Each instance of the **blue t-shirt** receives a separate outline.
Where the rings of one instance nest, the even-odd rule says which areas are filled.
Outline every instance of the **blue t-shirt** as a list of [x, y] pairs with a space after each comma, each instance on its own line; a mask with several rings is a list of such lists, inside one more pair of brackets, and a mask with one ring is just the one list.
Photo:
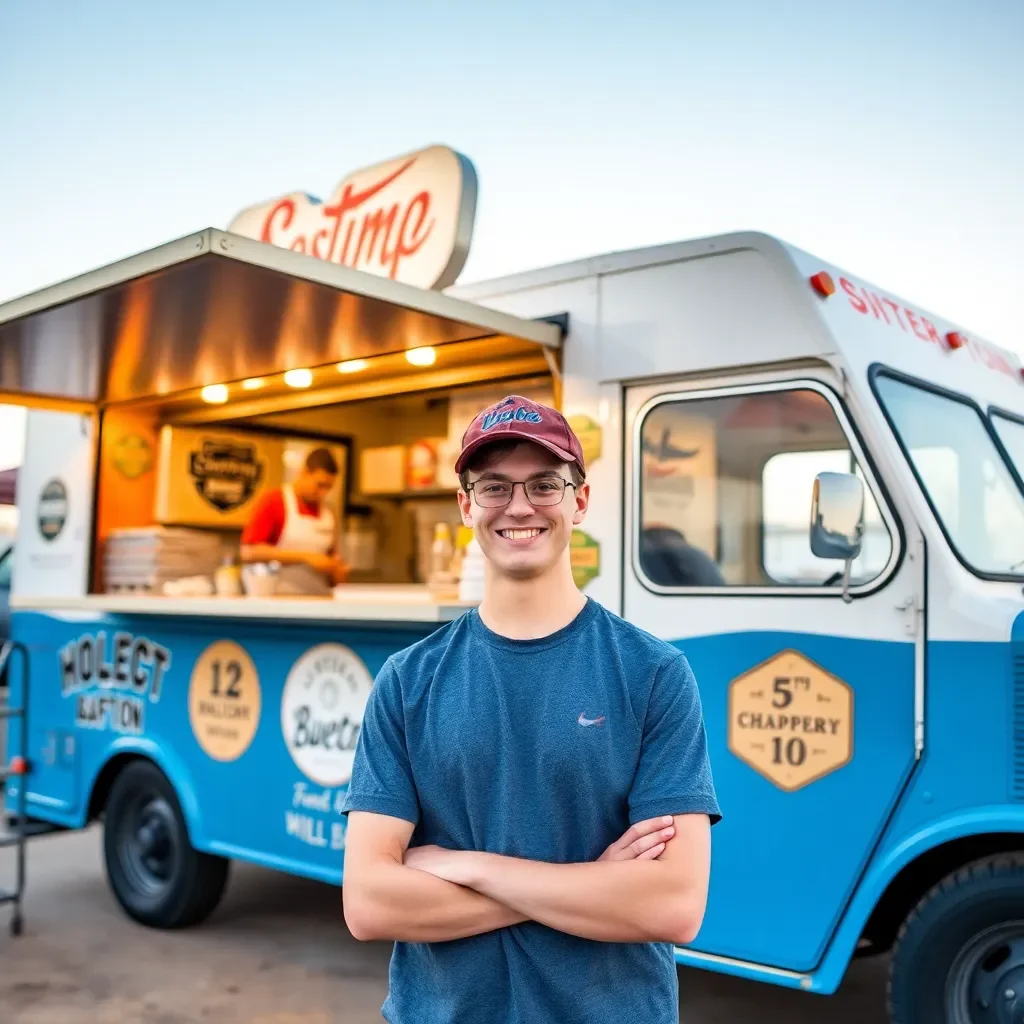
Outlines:
[[[715, 823], [720, 816], [710, 769], [701, 704], [694, 677], [684, 654], [590, 601], [572, 623], [546, 638], [516, 642], [490, 631], [474, 609], [389, 659], [378, 675], [366, 707], [345, 809], [379, 812], [415, 823], [411, 846], [432, 844], [557, 863], [592, 862], [635, 821], [659, 815], [706, 813]], [[678, 984], [671, 943], [601, 943], [530, 922], [443, 943], [395, 943], [383, 1016], [393, 1024], [663, 1024], [678, 1022]]]

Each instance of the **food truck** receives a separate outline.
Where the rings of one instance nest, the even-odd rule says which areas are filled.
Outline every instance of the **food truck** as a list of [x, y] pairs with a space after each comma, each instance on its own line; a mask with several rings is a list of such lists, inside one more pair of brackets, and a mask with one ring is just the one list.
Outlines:
[[[493, 397], [513, 392], [555, 403], [570, 418], [586, 450], [592, 504], [570, 547], [577, 585], [610, 610], [686, 651], [699, 682], [723, 820], [714, 830], [709, 909], [696, 941], [674, 951], [679, 963], [821, 994], [834, 993], [854, 957], [890, 952], [892, 1021], [1019, 1021], [1024, 1010], [1024, 389], [1019, 356], [851, 273], [763, 233], [737, 233], [591, 258], [474, 285], [455, 285], [471, 228], [476, 179], [466, 159], [439, 146], [347, 180], [328, 204], [297, 194], [248, 211], [229, 231], [207, 229], [0, 306], [0, 398], [29, 406], [13, 594], [12, 702], [30, 696], [23, 774], [7, 780], [8, 808], [24, 797], [31, 820], [73, 830], [101, 820], [109, 885], [127, 915], [156, 928], [198, 924], [216, 908], [235, 859], [341, 885], [346, 822], [340, 813], [366, 699], [385, 659], [473, 606], [451, 468], [463, 428]], [[238, 582], [231, 568], [247, 513], [264, 489], [286, 483], [311, 445], [328, 446], [338, 460], [338, 541], [352, 574], [324, 597], [275, 595], [272, 573]], [[452, 537], [450, 562], [437, 565], [438, 538]]]

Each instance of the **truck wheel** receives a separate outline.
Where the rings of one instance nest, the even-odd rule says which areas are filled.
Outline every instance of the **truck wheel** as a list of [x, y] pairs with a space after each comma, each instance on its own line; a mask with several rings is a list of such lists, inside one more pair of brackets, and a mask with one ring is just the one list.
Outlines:
[[1024, 854], [1010, 854], [991, 857], [974, 863], [945, 878], [920, 901], [901, 928], [892, 954], [889, 983], [889, 1011], [892, 1024], [1024, 1024]]
[[114, 780], [104, 812], [104, 854], [109, 885], [129, 917], [146, 926], [165, 929], [188, 927], [200, 923], [215, 909], [226, 887], [229, 865], [226, 859], [196, 851], [190, 843], [184, 818], [172, 785], [163, 773], [150, 761], [139, 760], [129, 763]]

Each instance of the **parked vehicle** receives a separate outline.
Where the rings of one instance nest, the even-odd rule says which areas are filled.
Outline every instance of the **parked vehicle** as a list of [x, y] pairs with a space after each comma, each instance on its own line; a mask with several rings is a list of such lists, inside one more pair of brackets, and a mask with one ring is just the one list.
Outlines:
[[[686, 651], [699, 682], [723, 820], [714, 830], [710, 900], [702, 931], [677, 962], [822, 994], [836, 991], [854, 955], [891, 951], [891, 1020], [897, 1024], [981, 1024], [1024, 1019], [1024, 390], [1018, 356], [793, 247], [757, 233], [735, 234], [586, 260], [448, 292], [422, 294], [303, 255], [209, 231], [0, 308], [0, 375], [4, 348], [26, 336], [95, 345], [61, 365], [111, 368], [101, 384], [49, 372], [56, 355], [39, 353], [39, 380], [0, 381], [2, 387], [109, 411], [94, 430], [77, 412], [30, 413], [23, 492], [43, 511], [20, 519], [18, 565], [34, 551], [64, 559], [60, 573], [15, 576], [13, 630], [33, 653], [29, 807], [37, 818], [76, 829], [103, 814], [110, 881], [127, 914], [160, 927], [200, 921], [218, 902], [233, 858], [341, 884], [345, 821], [338, 815], [364, 701], [383, 659], [462, 612], [461, 603], [424, 592], [352, 591], [335, 599], [137, 597], [93, 592], [88, 567], [115, 510], [129, 508], [140, 457], [111, 424], [121, 402], [140, 424], [192, 421], [210, 432], [243, 416], [309, 414], [324, 431], [344, 420], [356, 442], [384, 399], [484, 384], [511, 391], [533, 380], [548, 386], [584, 441], [595, 500], [572, 544], [573, 565], [588, 596]], [[256, 472], [229, 448], [235, 487]], [[270, 382], [262, 398], [243, 385], [256, 376]], [[238, 813], [246, 792], [259, 792], [258, 807]], [[302, 387], [284, 386], [301, 357]], [[342, 416], [358, 389], [360, 417]], [[181, 479], [190, 496], [206, 481]], [[98, 321], [96, 308], [127, 311]]]

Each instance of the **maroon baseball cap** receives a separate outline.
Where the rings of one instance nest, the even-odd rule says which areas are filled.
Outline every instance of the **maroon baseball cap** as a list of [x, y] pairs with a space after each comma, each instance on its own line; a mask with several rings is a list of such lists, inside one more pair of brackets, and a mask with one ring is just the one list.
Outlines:
[[462, 438], [462, 448], [455, 465], [455, 474], [461, 474], [471, 456], [488, 444], [518, 439], [540, 445], [565, 462], [576, 464], [582, 476], [586, 474], [581, 444], [564, 416], [555, 409], [516, 395], [510, 395], [480, 412], [467, 429]]

